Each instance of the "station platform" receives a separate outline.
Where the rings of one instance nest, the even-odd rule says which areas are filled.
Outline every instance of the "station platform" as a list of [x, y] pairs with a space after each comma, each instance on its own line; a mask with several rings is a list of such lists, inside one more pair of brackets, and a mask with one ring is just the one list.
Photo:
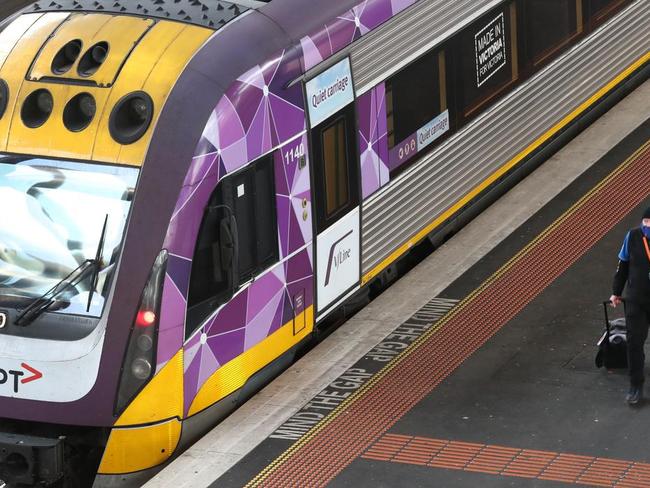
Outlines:
[[473, 222], [344, 325], [148, 483], [146, 487], [183, 486], [355, 487], [359, 486], [460, 487], [544, 487], [565, 486], [650, 487], [650, 455], [647, 432], [650, 427], [650, 400], [633, 409], [623, 402], [628, 385], [626, 371], [595, 368], [596, 343], [603, 329], [602, 301], [611, 295], [611, 281], [625, 231], [639, 224], [642, 212], [650, 203], [650, 82], [645, 83]]

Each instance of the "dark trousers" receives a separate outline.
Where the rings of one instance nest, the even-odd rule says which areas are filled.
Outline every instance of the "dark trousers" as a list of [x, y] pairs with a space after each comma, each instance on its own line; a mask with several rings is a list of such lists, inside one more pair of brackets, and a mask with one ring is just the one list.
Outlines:
[[644, 349], [644, 345], [648, 335], [648, 331], [650, 323], [650, 304], [643, 304], [627, 301], [625, 306], [625, 310], [627, 333], [628, 355], [628, 364], [631, 386], [641, 386], [644, 381], [644, 362], [645, 358]]

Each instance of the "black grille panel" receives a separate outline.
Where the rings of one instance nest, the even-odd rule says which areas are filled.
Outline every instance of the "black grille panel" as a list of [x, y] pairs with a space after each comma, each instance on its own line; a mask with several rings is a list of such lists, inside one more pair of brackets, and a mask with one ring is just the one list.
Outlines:
[[246, 7], [219, 0], [66, 0], [42, 0], [34, 3], [26, 12], [70, 11], [112, 13], [134, 15], [165, 19], [198, 25], [214, 29], [218, 29], [248, 10]]

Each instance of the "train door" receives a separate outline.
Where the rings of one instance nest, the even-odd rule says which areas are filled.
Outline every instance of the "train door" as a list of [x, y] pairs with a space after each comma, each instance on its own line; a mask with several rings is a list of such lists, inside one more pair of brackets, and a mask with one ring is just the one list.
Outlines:
[[310, 136], [312, 152], [315, 226], [316, 230], [315, 258], [316, 264], [316, 317], [322, 317], [358, 286], [360, 279], [360, 234], [359, 173], [353, 86], [349, 59], [346, 58], [308, 82], [306, 88], [311, 130]]

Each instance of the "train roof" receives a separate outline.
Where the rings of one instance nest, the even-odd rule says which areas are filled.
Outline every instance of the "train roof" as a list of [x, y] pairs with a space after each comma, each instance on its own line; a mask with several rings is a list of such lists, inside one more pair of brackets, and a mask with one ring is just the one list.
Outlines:
[[[277, 23], [288, 37], [294, 41], [322, 27], [325, 22], [332, 19], [358, 4], [362, 0], [229, 0], [115, 0], [37, 0], [25, 9], [22, 13], [63, 12], [84, 12], [125, 14], [183, 22], [217, 30], [251, 10], [256, 10]], [[309, 13], [304, 12], [308, 3]]]
[[144, 16], [154, 18], [177, 21], [214, 29], [219, 29], [252, 8], [268, 3], [260, 0], [225, 1], [221, 0], [81, 0], [40, 0], [29, 6], [24, 13], [37, 12], [80, 12], [109, 13]]

